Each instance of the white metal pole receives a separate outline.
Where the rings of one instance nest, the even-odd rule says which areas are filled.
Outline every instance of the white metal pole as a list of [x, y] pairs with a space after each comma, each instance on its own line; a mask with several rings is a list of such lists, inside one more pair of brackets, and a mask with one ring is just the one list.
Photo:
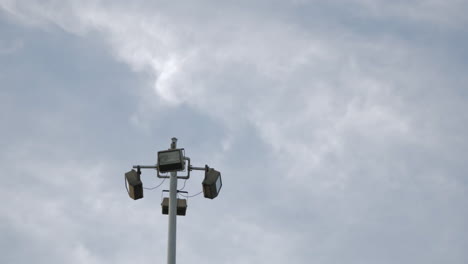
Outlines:
[[[176, 264], [176, 241], [177, 217], [176, 219], [177, 213], [177, 172], [170, 172], [170, 185], [169, 206], [169, 210], [168, 243], [168, 249], [167, 264]], [[176, 148], [177, 139], [172, 137], [171, 150]]]

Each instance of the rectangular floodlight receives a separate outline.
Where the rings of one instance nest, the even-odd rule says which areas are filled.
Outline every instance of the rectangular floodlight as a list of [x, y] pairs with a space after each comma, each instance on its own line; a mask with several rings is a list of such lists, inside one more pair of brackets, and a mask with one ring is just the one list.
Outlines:
[[[177, 215], [185, 216], [186, 215], [187, 205], [187, 200], [185, 199], [177, 199]], [[169, 198], [165, 197], [162, 202], [161, 204], [162, 208], [162, 214], [168, 215], [169, 211]]]
[[166, 172], [176, 171], [180, 171], [185, 169], [185, 162], [183, 158], [183, 156], [182, 149], [170, 149], [172, 150], [160, 151], [158, 153], [158, 170], [163, 173]]
[[210, 168], [205, 173], [205, 177], [202, 183], [204, 196], [206, 198], [213, 199], [217, 197], [222, 186], [222, 183], [221, 176], [220, 172]]
[[137, 171], [133, 170], [129, 171], [130, 172], [125, 173], [125, 177], [128, 184], [128, 193], [131, 198], [135, 200], [143, 198], [143, 190], [142, 183], [140, 179], [140, 176]]

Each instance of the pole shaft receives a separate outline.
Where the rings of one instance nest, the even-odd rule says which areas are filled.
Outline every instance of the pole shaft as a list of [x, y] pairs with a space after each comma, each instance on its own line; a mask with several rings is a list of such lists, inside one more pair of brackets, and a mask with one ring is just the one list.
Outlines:
[[177, 217], [176, 219], [177, 213], [177, 172], [171, 172], [170, 183], [169, 206], [169, 215], [168, 248], [168, 253], [167, 264], [176, 264], [176, 233]]
[[[169, 213], [168, 236], [168, 249], [167, 264], [176, 264], [176, 245], [177, 213], [177, 172], [170, 172], [170, 183], [169, 206]], [[172, 137], [171, 150], [176, 148], [177, 139]]]

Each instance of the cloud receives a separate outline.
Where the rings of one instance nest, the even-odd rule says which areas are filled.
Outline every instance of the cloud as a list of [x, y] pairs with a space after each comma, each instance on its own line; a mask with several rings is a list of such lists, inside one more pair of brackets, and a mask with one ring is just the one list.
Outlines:
[[23, 44], [24, 43], [18, 40], [17, 41], [11, 42], [10, 43], [0, 42], [0, 55], [7, 55], [13, 53], [22, 48]]
[[[194, 120], [182, 119], [194, 131], [200, 131], [196, 124], [210, 125], [203, 133], [208, 151], [200, 151], [197, 145], [195, 153], [216, 163], [227, 174], [223, 191], [224, 198], [205, 207], [195, 202], [189, 210], [198, 211], [192, 222], [181, 220], [181, 228], [191, 233], [180, 240], [180, 249], [190, 253], [181, 258], [208, 261], [199, 252], [206, 252], [206, 244], [218, 244], [215, 260], [231, 263], [285, 262], [307, 263], [366, 262], [388, 263], [441, 262], [451, 257], [451, 263], [462, 263], [466, 258], [462, 246], [467, 240], [459, 235], [466, 233], [465, 214], [466, 188], [464, 161], [467, 152], [466, 133], [466, 94], [464, 90], [466, 65], [455, 42], [457, 34], [464, 32], [463, 2], [413, 1], [408, 2], [356, 1], [347, 2], [295, 1], [291, 3], [242, 2], [234, 6], [215, 2], [207, 6], [187, 3], [183, 5], [156, 2], [147, 6], [138, 1], [131, 4], [101, 2], [2, 2], [3, 9], [18, 22], [47, 29], [54, 26], [79, 37], [95, 36], [103, 40], [114, 58], [148, 80], [150, 89], [138, 88], [140, 108], [133, 110], [133, 124], [161, 134], [159, 120], [174, 120], [189, 113], [194, 116]], [[29, 224], [10, 220], [39, 238], [49, 236], [38, 231], [37, 225], [64, 214], [63, 232], [79, 242], [66, 246], [67, 253], [87, 262], [108, 262], [91, 247], [98, 239], [75, 226], [73, 215], [63, 205], [76, 203], [76, 209], [93, 213], [81, 221], [104, 228], [101, 232], [113, 240], [112, 230], [127, 228], [122, 224], [106, 228], [105, 223], [117, 219], [128, 219], [119, 209], [117, 190], [101, 195], [98, 189], [105, 184], [98, 181], [96, 189], [88, 190], [87, 196], [101, 199], [57, 202], [43, 194], [44, 209], [56, 214]], [[110, 162], [90, 167], [90, 171], [52, 171], [50, 164], [43, 169], [49, 173], [74, 174], [77, 182], [49, 182], [45, 174], [38, 179], [50, 188], [81, 186], [107, 171], [118, 173]], [[212, 224], [213, 233], [200, 236], [200, 226], [206, 219], [220, 219]], [[30, 215], [28, 211], [14, 210], [22, 201], [2, 213], [12, 210], [17, 219]], [[146, 220], [142, 224], [160, 232], [160, 227]], [[211, 139], [210, 128], [220, 132]], [[147, 214], [138, 213], [139, 219], [149, 219]], [[150, 251], [154, 247], [146, 246], [139, 253]], [[128, 243], [122, 241], [118, 248], [123, 250]], [[142, 256], [141, 260], [150, 258], [152, 252]], [[35, 167], [43, 165], [40, 158]], [[70, 167], [80, 166], [64, 162]], [[25, 201], [35, 199], [27, 195]], [[123, 259], [131, 259], [123, 252]]]

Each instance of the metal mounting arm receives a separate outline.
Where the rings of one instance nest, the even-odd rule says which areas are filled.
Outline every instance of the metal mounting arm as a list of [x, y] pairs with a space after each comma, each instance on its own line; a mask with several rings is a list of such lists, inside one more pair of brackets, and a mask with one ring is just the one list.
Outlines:
[[134, 165], [133, 168], [136, 169], [156, 169], [158, 171], [157, 176], [159, 178], [170, 178], [170, 176], [169, 175], [165, 176], [161, 176], [159, 173], [158, 169], [158, 165], [157, 164], [155, 165]]
[[[178, 179], [189, 179], [190, 177], [190, 172], [193, 170], [198, 170], [207, 172], [209, 168], [208, 164], [207, 166], [206, 164], [205, 167], [195, 167], [191, 165], [191, 162], [189, 157], [183, 157], [185, 158], [183, 159], [188, 161], [187, 168], [187, 175], [185, 176], [177, 176]], [[156, 169], [157, 171], [157, 177], [160, 178], [170, 178], [170, 176], [169, 175], [165, 176], [160, 174], [158, 169], [158, 165], [157, 164], [155, 165], [134, 165], [133, 168], [136, 169], [140, 170], [141, 169]]]
[[208, 172], [209, 166], [207, 165], [204, 166], [206, 167], [196, 167], [190, 166], [189, 168], [190, 172], [192, 170], [201, 170], [206, 172], [207, 170]]
[[139, 169], [157, 169], [158, 167], [157, 163], [156, 165], [134, 165], [133, 168], [137, 169], [141, 168]]

